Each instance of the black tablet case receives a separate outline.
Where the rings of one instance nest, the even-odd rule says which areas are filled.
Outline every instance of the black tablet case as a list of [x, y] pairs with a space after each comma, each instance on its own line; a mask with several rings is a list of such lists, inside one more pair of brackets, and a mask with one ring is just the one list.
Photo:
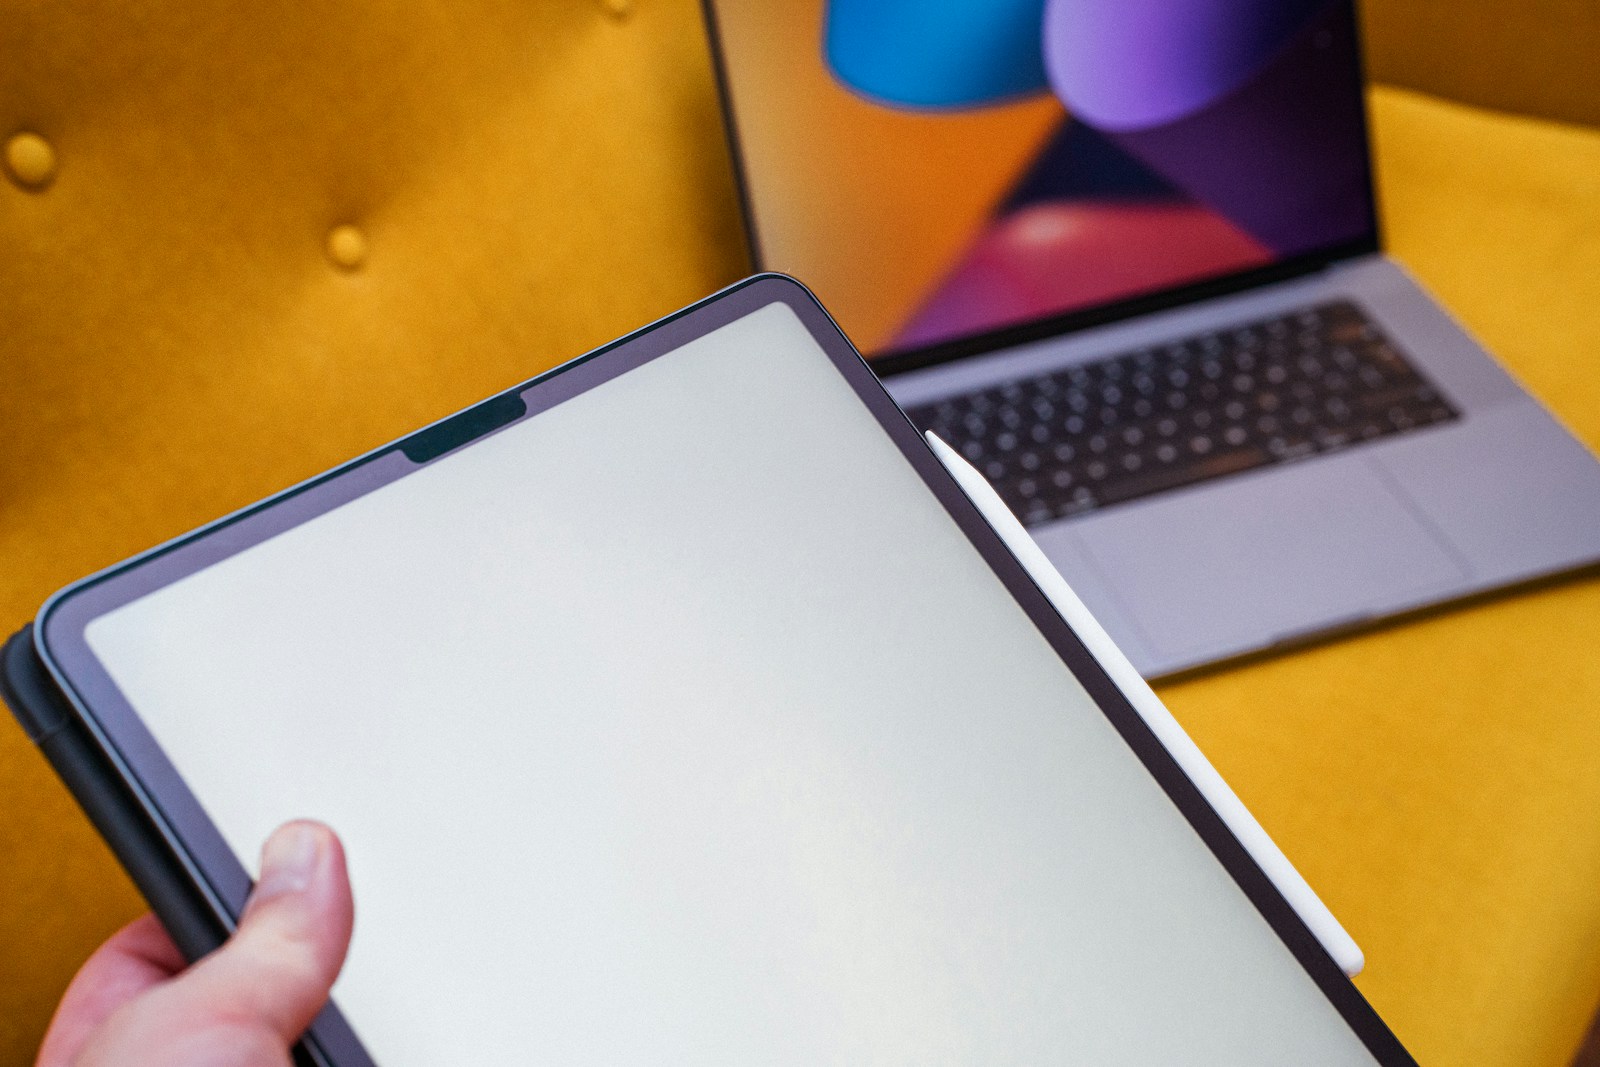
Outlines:
[[[30, 740], [39, 748], [115, 855], [184, 956], [192, 961], [219, 947], [229, 930], [196, 886], [190, 874], [105, 753], [78, 720], [36, 652], [31, 623], [12, 636], [0, 650], [0, 694]], [[303, 1067], [315, 1067], [317, 1062], [303, 1046], [295, 1049], [295, 1062]]]

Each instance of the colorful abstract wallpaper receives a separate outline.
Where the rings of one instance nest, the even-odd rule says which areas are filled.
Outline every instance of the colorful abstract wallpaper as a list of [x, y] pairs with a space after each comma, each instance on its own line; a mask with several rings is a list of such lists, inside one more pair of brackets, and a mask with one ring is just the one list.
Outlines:
[[791, 272], [815, 289], [863, 351], [875, 354], [919, 348], [1234, 273], [1361, 238], [1371, 227], [1355, 19], [1347, 0], [722, 0], [716, 8], [750, 202], [765, 267]]

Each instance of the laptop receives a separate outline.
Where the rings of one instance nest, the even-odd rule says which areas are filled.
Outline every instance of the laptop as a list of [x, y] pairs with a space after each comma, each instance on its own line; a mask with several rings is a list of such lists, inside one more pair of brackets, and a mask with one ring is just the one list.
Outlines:
[[1073, 0], [927, 4], [870, 0], [711, 0], [706, 7], [756, 265], [793, 274], [819, 294], [917, 426], [935, 432], [983, 473], [1145, 676], [1167, 675], [1245, 654], [1296, 644], [1460, 597], [1528, 581], [1600, 560], [1600, 464], [1382, 249], [1375, 210], [1356, 14], [1351, 0], [1194, 4]]

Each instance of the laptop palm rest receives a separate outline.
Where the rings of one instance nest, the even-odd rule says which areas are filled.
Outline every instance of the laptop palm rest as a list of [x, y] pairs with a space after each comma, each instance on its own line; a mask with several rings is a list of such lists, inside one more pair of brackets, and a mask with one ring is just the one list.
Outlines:
[[1142, 641], [1154, 661], [1139, 666], [1148, 673], [1165, 673], [1224, 655], [1270, 646], [1336, 624], [1396, 610], [1444, 589], [1457, 588], [1469, 575], [1453, 553], [1377, 467], [1361, 456], [1343, 456], [1208, 484], [1199, 492], [1181, 492], [1113, 509], [1078, 521], [1032, 531], [1048, 555], [1080, 558], [1095, 570]]

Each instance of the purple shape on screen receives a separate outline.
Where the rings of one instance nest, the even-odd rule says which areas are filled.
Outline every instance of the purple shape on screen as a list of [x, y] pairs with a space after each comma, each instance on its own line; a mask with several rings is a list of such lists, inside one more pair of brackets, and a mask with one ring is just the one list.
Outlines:
[[1206, 108], [1251, 79], [1325, 6], [1325, 0], [1049, 0], [1045, 12], [1043, 36], [1046, 68], [1055, 91], [1075, 116], [1104, 131], [1124, 131], [1168, 124]]
[[1373, 232], [1355, 18], [1349, 0], [1334, 0], [1245, 84], [1184, 119], [1154, 127], [1109, 131], [1114, 142], [1185, 193], [1215, 209], [1279, 255], [1292, 255], [1353, 240]]

